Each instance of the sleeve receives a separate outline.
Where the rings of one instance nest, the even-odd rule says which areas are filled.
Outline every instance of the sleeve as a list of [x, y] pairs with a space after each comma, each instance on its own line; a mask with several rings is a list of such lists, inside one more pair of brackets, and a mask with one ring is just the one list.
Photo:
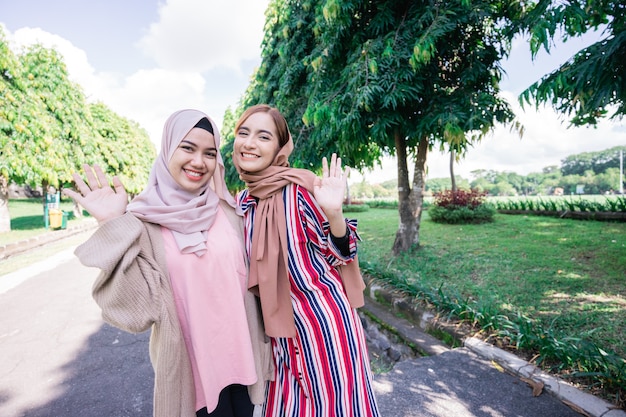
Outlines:
[[75, 254], [85, 266], [100, 268], [101, 272], [94, 283], [92, 290], [93, 298], [102, 310], [102, 317], [106, 322], [127, 332], [136, 333], [149, 329], [153, 323], [159, 320], [161, 302], [160, 298], [162, 281], [168, 278], [154, 259], [153, 246], [146, 226], [129, 212], [121, 217], [108, 221], [98, 228], [91, 238], [77, 248]]
[[310, 192], [304, 188], [299, 186], [294, 186], [298, 210], [298, 220], [292, 226], [300, 229], [298, 233], [305, 237], [312, 246], [323, 255], [330, 264], [335, 267], [349, 263], [353, 260], [357, 253], [357, 242], [360, 238], [357, 232], [357, 220], [346, 219], [346, 235], [343, 237], [333, 237], [330, 231], [330, 225], [325, 214]]

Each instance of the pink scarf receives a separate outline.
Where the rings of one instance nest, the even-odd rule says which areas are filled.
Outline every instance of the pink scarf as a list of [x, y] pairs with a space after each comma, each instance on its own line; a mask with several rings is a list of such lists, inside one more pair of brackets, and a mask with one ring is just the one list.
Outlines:
[[[197, 110], [186, 109], [175, 112], [167, 120], [164, 126], [160, 152], [155, 161], [146, 187], [128, 206], [128, 210], [141, 220], [163, 226], [171, 230], [181, 253], [194, 253], [201, 257], [206, 251], [207, 232], [215, 220], [220, 198], [233, 207], [237, 205], [228, 191], [224, 178], [225, 170], [219, 147], [219, 130], [211, 118]], [[205, 116], [212, 124], [217, 150], [217, 167], [212, 178], [199, 194], [192, 194], [180, 188], [171, 175], [168, 168], [168, 162], [181, 141], [196, 124]]]

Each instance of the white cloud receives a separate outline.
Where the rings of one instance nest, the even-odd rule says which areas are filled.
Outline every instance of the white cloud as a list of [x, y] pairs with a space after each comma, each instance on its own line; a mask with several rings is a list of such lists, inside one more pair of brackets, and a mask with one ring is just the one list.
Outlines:
[[203, 109], [208, 106], [204, 93], [205, 80], [201, 74], [190, 72], [177, 72], [160, 69], [151, 69], [149, 70], [140, 70], [122, 80], [123, 84], [115, 86], [107, 92], [101, 92], [100, 98], [116, 112], [139, 122], [148, 132], [153, 142], [158, 146], [160, 142], [163, 123], [170, 114], [181, 108], [194, 108]]
[[[243, 65], [249, 66], [251, 61], [260, 61], [260, 47], [265, 19], [264, 13], [269, 0], [240, 0], [225, 2], [209, 0], [170, 0], [159, 6], [159, 21], [152, 24], [147, 35], [138, 42], [138, 46], [157, 62], [157, 66], [150, 68], [139, 68], [127, 77], [121, 73], [99, 72], [90, 65], [86, 52], [76, 47], [68, 40], [37, 28], [23, 28], [16, 30], [13, 36], [5, 27], [5, 32], [16, 52], [26, 46], [36, 43], [57, 50], [63, 57], [68, 69], [70, 79], [82, 87], [89, 100], [103, 102], [118, 114], [136, 121], [147, 130], [152, 140], [159, 149], [163, 123], [172, 112], [182, 108], [197, 108], [209, 113], [220, 127], [226, 106], [235, 106], [241, 94], [245, 91], [250, 74], [244, 74]], [[215, 68], [226, 68], [239, 74], [234, 84], [223, 87], [227, 92], [220, 92], [213, 88], [207, 93], [207, 80], [216, 81], [210, 71]]]
[[218, 67], [225, 67], [240, 70], [241, 60], [258, 59], [264, 22], [264, 12], [269, 1], [249, 0], [211, 1], [179, 0], [170, 0], [159, 8], [159, 21], [151, 25], [148, 34], [139, 41], [139, 46], [163, 68], [178, 70], [193, 70], [201, 72]]
[[39, 28], [30, 28], [27, 27], [16, 30], [13, 35], [5, 28], [9, 42], [14, 52], [20, 53], [26, 48], [35, 44], [40, 44], [47, 48], [56, 50], [62, 57], [67, 67], [70, 80], [80, 85], [86, 90], [91, 90], [91, 86], [100, 82], [96, 79], [94, 68], [89, 64], [86, 53], [82, 50], [76, 47], [69, 41], [59, 36], [47, 32]]
[[512, 106], [525, 130], [522, 138], [516, 133], [510, 132], [508, 128], [500, 126], [495, 129], [494, 133], [469, 150], [464, 160], [458, 164], [458, 173], [469, 179], [471, 171], [478, 169], [487, 169], [499, 171], [509, 171], [524, 175], [539, 171], [543, 168], [552, 165], [560, 166], [562, 160], [568, 156], [584, 152], [599, 151], [616, 146], [626, 145], [623, 125], [606, 120], [601, 121], [596, 128], [590, 127], [568, 127], [568, 119], [558, 114], [550, 107], [541, 107], [537, 110], [532, 107], [521, 108], [517, 102], [516, 97], [510, 93], [504, 93], [506, 98]]

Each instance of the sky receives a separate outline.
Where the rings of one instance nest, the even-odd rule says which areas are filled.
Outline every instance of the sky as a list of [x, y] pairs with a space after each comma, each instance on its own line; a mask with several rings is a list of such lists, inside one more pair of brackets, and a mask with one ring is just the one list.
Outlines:
[[[236, 108], [249, 83], [255, 68], [259, 65], [265, 10], [270, 0], [19, 0], [0, 0], [0, 22], [14, 52], [35, 42], [53, 48], [63, 55], [71, 79], [81, 85], [89, 100], [103, 102], [118, 114], [136, 121], [147, 131], [159, 150], [163, 124], [170, 113], [183, 108], [196, 108], [209, 114], [221, 128], [224, 113], [228, 107]], [[568, 128], [567, 119], [556, 114], [550, 107], [521, 109], [516, 98], [525, 88], [570, 58], [575, 52], [600, 38], [601, 33], [592, 33], [587, 36], [554, 45], [550, 54], [541, 52], [533, 62], [523, 39], [515, 40], [509, 59], [503, 63], [506, 74], [501, 82], [502, 94], [511, 104], [525, 132], [522, 138], [505, 127], [500, 127], [468, 151], [462, 160], [454, 166], [455, 174], [472, 180], [472, 171], [481, 169], [514, 172], [525, 175], [559, 163], [569, 155], [626, 145], [626, 127], [623, 121], [604, 121], [595, 128]], [[353, 170], [350, 182], [366, 181], [375, 183], [396, 178], [396, 164], [394, 158], [385, 158], [377, 169], [362, 173]], [[449, 177], [449, 156], [435, 149], [428, 157], [428, 178]]]

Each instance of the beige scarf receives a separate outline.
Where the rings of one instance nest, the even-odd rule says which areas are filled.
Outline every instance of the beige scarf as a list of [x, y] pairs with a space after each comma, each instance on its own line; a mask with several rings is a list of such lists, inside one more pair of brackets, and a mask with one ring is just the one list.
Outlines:
[[[290, 168], [287, 158], [293, 148], [291, 140], [281, 149], [271, 166], [259, 172], [253, 173], [241, 172], [235, 156], [234, 163], [242, 179], [246, 184], [251, 195], [259, 199], [254, 221], [251, 251], [249, 289], [257, 286], [261, 302], [266, 334], [273, 337], [292, 337], [296, 336], [294, 317], [291, 302], [288, 269], [287, 227], [284, 204], [282, 197], [282, 189], [290, 183], [301, 185], [310, 192], [314, 193], [314, 185], [318, 179], [310, 170]], [[352, 262], [339, 268], [345, 290], [352, 307], [361, 307], [364, 303], [363, 291], [365, 286], [358, 264], [358, 258]]]

